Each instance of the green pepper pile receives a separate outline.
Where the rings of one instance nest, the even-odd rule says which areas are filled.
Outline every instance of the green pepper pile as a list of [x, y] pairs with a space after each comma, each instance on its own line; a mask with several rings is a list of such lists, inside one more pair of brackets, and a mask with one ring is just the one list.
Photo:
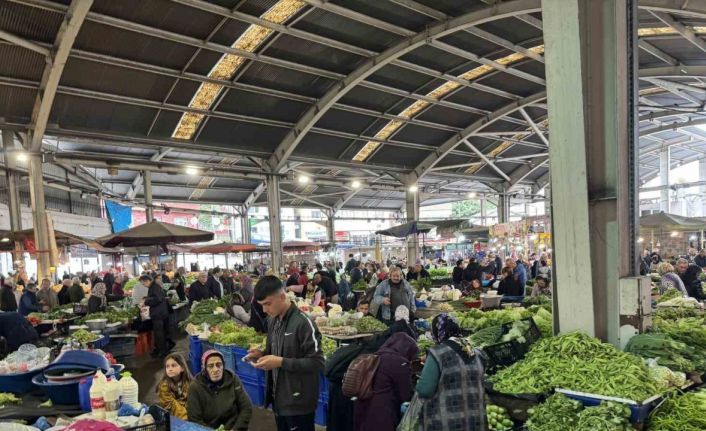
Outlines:
[[371, 316], [365, 316], [360, 319], [356, 321], [354, 325], [358, 333], [363, 334], [379, 332], [383, 331], [387, 329], [386, 325], [375, 318]]
[[530, 316], [533, 314], [524, 308], [510, 308], [510, 309], [483, 311], [476, 309], [471, 309], [465, 312], [456, 312], [452, 313], [458, 322], [459, 326], [463, 329], [471, 332], [475, 332], [485, 328], [513, 322]]
[[603, 402], [598, 406], [585, 408], [579, 401], [572, 400], [562, 394], [557, 393], [549, 398], [542, 404], [528, 411], [529, 418], [526, 424], [528, 431], [598, 431], [628, 431], [633, 430], [629, 420], [631, 415], [630, 409], [625, 405], [613, 402]]
[[23, 401], [12, 393], [0, 392], [0, 407], [1, 407], [7, 404], [19, 404]]
[[322, 336], [322, 350], [325, 358], [330, 358], [337, 349], [337, 346], [336, 341], [330, 338], [324, 336], [323, 338]]
[[673, 394], [657, 409], [652, 413], [649, 422], [649, 430], [654, 431], [701, 431], [706, 430], [706, 390], [699, 390], [701, 391], [682, 394]]
[[98, 335], [88, 331], [84, 329], [80, 329], [71, 334], [72, 338], [76, 339], [79, 343], [83, 344], [96, 341], [100, 338]]
[[491, 431], [511, 431], [513, 428], [513, 423], [506, 409], [502, 407], [496, 406], [489, 403], [486, 407], [486, 411], [489, 429]]
[[533, 345], [524, 359], [500, 371], [490, 378], [496, 391], [511, 394], [535, 394], [546, 393], [556, 388], [560, 388], [594, 394], [624, 398], [639, 402], [665, 391], [666, 387], [661, 387], [650, 378], [649, 371], [641, 358], [621, 351], [612, 346], [597, 339], [581, 333], [574, 332], [551, 338], [543, 338]]

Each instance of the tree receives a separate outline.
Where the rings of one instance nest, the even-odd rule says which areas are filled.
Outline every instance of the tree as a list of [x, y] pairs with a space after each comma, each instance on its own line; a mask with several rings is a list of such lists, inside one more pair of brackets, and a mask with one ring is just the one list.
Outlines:
[[468, 218], [480, 213], [480, 205], [478, 201], [472, 200], [463, 200], [465, 201], [454, 202], [452, 205], [452, 217], [461, 219]]

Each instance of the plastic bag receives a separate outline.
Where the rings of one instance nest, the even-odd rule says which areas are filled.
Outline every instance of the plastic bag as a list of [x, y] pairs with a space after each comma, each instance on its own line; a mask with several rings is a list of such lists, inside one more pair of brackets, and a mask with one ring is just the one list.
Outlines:
[[420, 420], [423, 404], [423, 400], [420, 399], [416, 393], [415, 393], [406, 410], [396, 430], [397, 431], [420, 431]]
[[148, 306], [142, 306], [140, 309], [140, 316], [142, 321], [150, 320], [150, 307]]

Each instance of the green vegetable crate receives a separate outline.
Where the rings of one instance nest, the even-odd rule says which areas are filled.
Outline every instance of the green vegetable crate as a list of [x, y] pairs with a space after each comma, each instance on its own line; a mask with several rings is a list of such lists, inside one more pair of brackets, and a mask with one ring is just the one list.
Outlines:
[[[500, 368], [508, 366], [524, 358], [528, 351], [530, 346], [541, 338], [541, 332], [531, 317], [521, 320], [529, 324], [529, 329], [523, 334], [524, 342], [519, 341], [514, 339], [506, 342], [501, 342], [491, 345], [483, 347], [483, 350], [489, 358], [489, 362], [487, 369], [492, 372]], [[507, 323], [502, 325], [502, 335], [506, 334], [510, 331], [514, 324], [514, 323]]]
[[528, 410], [535, 407], [545, 401], [551, 395], [550, 393], [540, 394], [506, 394], [494, 390], [492, 382], [487, 380], [483, 383], [490, 403], [505, 408], [513, 421], [524, 422], [528, 419]]
[[640, 402], [620, 398], [608, 397], [594, 394], [590, 394], [562, 389], [556, 389], [556, 392], [561, 393], [570, 398], [581, 402], [586, 407], [598, 406], [601, 402], [606, 400], [626, 404], [630, 409], [631, 413], [630, 422], [636, 424], [645, 422], [652, 410], [660, 404], [661, 399], [661, 395], [656, 395], [644, 401]]

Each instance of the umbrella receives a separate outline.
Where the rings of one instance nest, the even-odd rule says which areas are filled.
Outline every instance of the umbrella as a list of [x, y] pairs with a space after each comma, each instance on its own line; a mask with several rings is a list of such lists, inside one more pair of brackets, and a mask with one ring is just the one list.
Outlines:
[[227, 242], [221, 242], [223, 243], [215, 244], [205, 245], [193, 248], [192, 253], [213, 254], [231, 253], [248, 252], [253, 252], [257, 250], [257, 246], [254, 244], [242, 244]]
[[118, 233], [113, 234], [96, 239], [98, 243], [105, 247], [129, 247], [152, 246], [158, 245], [163, 246], [173, 243], [177, 244], [182, 243], [189, 243], [211, 241], [215, 235], [210, 232], [153, 220], [149, 222]]
[[412, 234], [427, 233], [437, 226], [435, 225], [416, 221], [412, 221], [407, 223], [389, 228], [384, 230], [376, 231], [375, 233], [380, 235], [391, 236], [399, 238], [404, 238]]

